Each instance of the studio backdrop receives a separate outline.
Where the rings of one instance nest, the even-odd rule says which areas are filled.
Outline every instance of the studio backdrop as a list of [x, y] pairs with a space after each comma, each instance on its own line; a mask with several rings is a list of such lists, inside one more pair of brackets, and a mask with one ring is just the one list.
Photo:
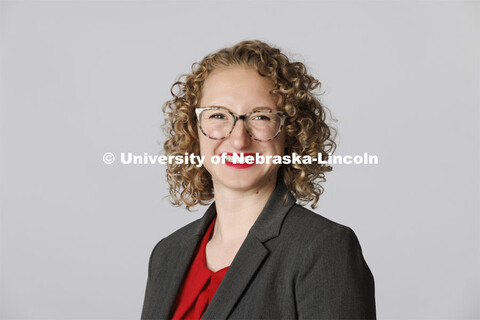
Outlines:
[[338, 127], [337, 155], [377, 155], [379, 164], [334, 165], [333, 171], [326, 174], [325, 190], [314, 212], [354, 229], [375, 280], [378, 319], [479, 319], [479, 39], [480, 3], [476, 1], [198, 1], [1, 1], [1, 114], [1, 264], [1, 319], [139, 319], [147, 276], [148, 259], [155, 244], [175, 230], [201, 217], [207, 208], [199, 206], [192, 212], [170, 205], [164, 164], [123, 164], [121, 154], [156, 155], [163, 152], [162, 104], [170, 98], [170, 86], [184, 73], [190, 73], [192, 63], [217, 50], [244, 40], [261, 40], [281, 49], [292, 59], [303, 62], [322, 85], [318, 92], [324, 105], [330, 109]]

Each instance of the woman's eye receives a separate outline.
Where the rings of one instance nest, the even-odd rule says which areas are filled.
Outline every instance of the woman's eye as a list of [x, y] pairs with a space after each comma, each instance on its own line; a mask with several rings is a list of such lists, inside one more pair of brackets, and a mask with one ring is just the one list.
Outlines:
[[211, 119], [225, 119], [225, 115], [224, 115], [220, 113], [216, 113], [218, 114], [213, 114], [208, 117]]
[[267, 121], [271, 120], [270, 117], [269, 117], [266, 115], [256, 115], [252, 117], [252, 120], [260, 120]]

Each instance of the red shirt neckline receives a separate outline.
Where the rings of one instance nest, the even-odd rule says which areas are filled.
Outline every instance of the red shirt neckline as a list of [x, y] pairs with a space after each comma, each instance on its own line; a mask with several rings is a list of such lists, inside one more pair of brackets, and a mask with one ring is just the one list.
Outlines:
[[208, 306], [225, 275], [228, 270], [229, 266], [223, 268], [214, 272], [207, 267], [206, 260], [206, 246], [211, 237], [217, 216], [215, 216], [201, 241], [196, 254], [177, 297], [177, 301], [173, 319], [200, 319]]

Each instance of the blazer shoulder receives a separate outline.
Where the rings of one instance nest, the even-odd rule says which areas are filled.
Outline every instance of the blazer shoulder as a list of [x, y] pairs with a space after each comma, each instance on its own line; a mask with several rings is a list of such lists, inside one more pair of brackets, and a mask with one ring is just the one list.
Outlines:
[[307, 237], [318, 237], [319, 235], [334, 232], [354, 232], [351, 228], [329, 219], [306, 208], [295, 203], [290, 212], [287, 216], [284, 228], [294, 230], [297, 232], [295, 233], [303, 234]]
[[335, 247], [340, 250], [362, 250], [359, 241], [354, 231], [349, 227], [329, 219], [325, 217], [299, 205], [295, 204], [292, 208], [291, 212], [288, 214], [282, 227], [283, 231], [284, 239], [288, 239], [288, 242], [295, 244], [297, 248], [303, 248], [308, 251], [315, 251], [321, 247], [330, 246]]
[[157, 242], [152, 251], [150, 257], [149, 265], [152, 265], [154, 260], [158, 259], [165, 254], [168, 254], [172, 249], [177, 247], [185, 238], [187, 235], [191, 235], [198, 227], [201, 222], [202, 218], [200, 218], [188, 224], [173, 232], [169, 235], [163, 238]]
[[182, 240], [183, 240], [185, 236], [190, 235], [198, 228], [198, 226], [201, 222], [202, 218], [200, 218], [180, 228], [173, 232], [169, 235], [161, 239], [157, 244], [154, 249], [154, 252], [157, 247], [169, 247], [173, 246], [177, 244]]

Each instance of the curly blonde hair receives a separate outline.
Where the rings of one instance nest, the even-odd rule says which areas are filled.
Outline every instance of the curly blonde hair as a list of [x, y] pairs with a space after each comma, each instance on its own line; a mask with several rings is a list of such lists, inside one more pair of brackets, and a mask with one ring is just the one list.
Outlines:
[[[246, 66], [254, 68], [261, 76], [271, 78], [274, 83], [274, 88], [270, 93], [278, 96], [277, 107], [288, 114], [285, 125], [286, 135], [286, 155], [295, 153], [301, 156], [307, 155], [316, 158], [319, 152], [324, 160], [335, 151], [336, 128], [326, 123], [328, 109], [323, 106], [314, 90], [321, 87], [320, 82], [307, 73], [305, 65], [300, 62], [291, 62], [288, 57], [278, 49], [258, 40], [240, 42], [232, 47], [222, 49], [206, 56], [203, 60], [192, 64], [192, 72], [180, 76], [170, 89], [173, 98], [164, 104], [163, 111], [166, 116], [164, 128], [167, 139], [163, 146], [167, 156], [182, 156], [186, 153], [200, 155], [200, 150], [195, 110], [200, 100], [202, 87], [209, 74], [214, 70], [236, 66]], [[167, 164], [167, 181], [169, 185], [170, 201], [177, 206], [185, 205], [188, 210], [197, 204], [206, 205], [214, 198], [211, 174], [203, 167], [198, 167], [194, 164], [173, 164]], [[320, 183], [326, 181], [325, 172], [332, 171], [332, 167], [326, 164], [282, 164], [279, 169], [277, 179], [282, 179], [286, 187], [303, 206], [312, 201], [312, 208], [315, 208], [320, 196], [324, 190]]]

